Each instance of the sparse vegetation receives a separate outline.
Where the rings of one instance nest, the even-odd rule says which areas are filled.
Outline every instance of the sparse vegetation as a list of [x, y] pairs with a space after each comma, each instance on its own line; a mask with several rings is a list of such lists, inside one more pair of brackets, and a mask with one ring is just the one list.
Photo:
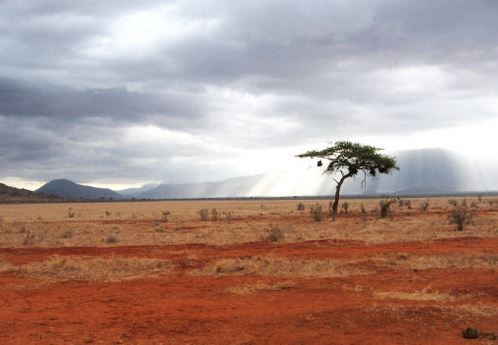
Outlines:
[[209, 210], [205, 208], [203, 208], [199, 210], [198, 213], [199, 216], [201, 221], [208, 221], [209, 219]]
[[469, 211], [462, 207], [457, 207], [450, 212], [449, 218], [449, 222], [450, 224], [454, 224], [459, 231], [463, 231], [466, 225], [470, 223], [472, 218], [472, 214]]
[[363, 203], [360, 205], [360, 208], [362, 214], [367, 214], [367, 212]]
[[304, 211], [305, 209], [305, 205], [301, 202], [300, 201], [297, 205], [297, 210], [300, 211]]
[[310, 208], [310, 212], [312, 219], [316, 222], [320, 222], [322, 219], [323, 218], [322, 205], [318, 204], [316, 204], [316, 205]]
[[421, 211], [427, 211], [429, 207], [429, 202], [427, 201], [423, 201], [420, 206]]
[[108, 236], [107, 236], [105, 240], [105, 243], [108, 244], [114, 244], [118, 243], [118, 237], [116, 235], [112, 234]]
[[75, 211], [74, 213], [70, 207], [67, 212], [67, 217], [70, 218], [74, 218], [75, 216]]
[[112, 212], [111, 212], [107, 210], [106, 209], [105, 214], [107, 217], [108, 217], [112, 215]]
[[169, 217], [171, 213], [170, 211], [166, 210], [167, 211], [162, 211], [162, 220], [163, 222], [167, 222], [169, 221], [168, 217]]
[[271, 225], [265, 237], [265, 240], [269, 242], [279, 242], [283, 240], [284, 238], [284, 233], [281, 228], [277, 225]]
[[343, 202], [341, 206], [343, 211], [344, 211], [345, 214], [348, 214], [349, 204], [348, 202]]
[[395, 201], [395, 199], [391, 198], [385, 198], [379, 202], [380, 212], [379, 214], [380, 218], [385, 218], [389, 216], [391, 210], [391, 206]]
[[211, 209], [211, 220], [214, 221], [218, 221], [220, 214], [217, 210], [218, 209], [215, 208]]

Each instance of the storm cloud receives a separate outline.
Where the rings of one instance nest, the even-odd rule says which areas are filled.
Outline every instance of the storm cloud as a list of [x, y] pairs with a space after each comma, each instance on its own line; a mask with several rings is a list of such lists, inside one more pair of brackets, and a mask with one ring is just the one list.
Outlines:
[[0, 5], [0, 178], [12, 177], [35, 182], [64, 177], [83, 182], [134, 184], [150, 181], [180, 182], [203, 181], [264, 172], [282, 165], [284, 160], [305, 148], [319, 146], [333, 139], [384, 137], [386, 145], [399, 137], [423, 137], [426, 132], [464, 127], [478, 122], [487, 126], [498, 118], [498, 89], [495, 84], [498, 73], [498, 3], [493, 0], [409, 0], [249, 1], [3, 1]]

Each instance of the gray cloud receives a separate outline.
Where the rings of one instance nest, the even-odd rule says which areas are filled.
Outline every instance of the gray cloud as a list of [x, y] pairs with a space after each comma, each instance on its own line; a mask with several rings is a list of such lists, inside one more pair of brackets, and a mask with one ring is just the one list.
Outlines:
[[253, 156], [267, 147], [284, 149], [302, 143], [321, 143], [338, 137], [378, 135], [406, 135], [419, 131], [463, 125], [471, 121], [496, 119], [498, 42], [498, 2], [491, 0], [433, 0], [411, 1], [405, 0], [303, 1], [224, 1], [77, 1], [5, 1], [0, 4], [0, 155], [3, 163], [0, 169], [0, 175], [34, 179], [65, 177], [89, 181], [189, 180], [223, 177], [245, 172], [246, 165], [230, 163], [246, 154]]

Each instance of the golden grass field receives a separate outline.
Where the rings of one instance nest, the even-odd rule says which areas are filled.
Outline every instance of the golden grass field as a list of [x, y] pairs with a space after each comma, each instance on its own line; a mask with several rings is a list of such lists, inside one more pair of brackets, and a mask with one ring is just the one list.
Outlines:
[[[498, 326], [498, 198], [453, 198], [408, 199], [409, 205], [396, 200], [388, 217], [379, 219], [379, 199], [348, 199], [348, 212], [339, 213], [336, 222], [327, 217], [328, 200], [303, 200], [181, 201], [0, 205], [0, 344], [284, 344], [467, 344], [497, 344]], [[455, 202], [472, 214], [472, 221], [460, 232], [447, 220]], [[466, 340], [461, 332], [470, 325], [480, 330], [478, 339]], [[324, 218], [315, 222], [308, 211], [318, 203], [322, 205]], [[207, 220], [201, 220], [200, 209], [208, 209]], [[296, 209], [299, 202], [305, 205], [303, 212]]]

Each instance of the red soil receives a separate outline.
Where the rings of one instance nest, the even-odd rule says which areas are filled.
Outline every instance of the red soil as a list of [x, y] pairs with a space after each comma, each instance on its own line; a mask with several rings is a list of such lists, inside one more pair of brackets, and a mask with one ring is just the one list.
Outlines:
[[[200, 245], [150, 246], [100, 248], [0, 249], [0, 259], [16, 264], [42, 260], [54, 254], [99, 257], [147, 257], [173, 260], [176, 265], [175, 273], [145, 279], [108, 283], [76, 281], [52, 283], [18, 276], [11, 272], [0, 274], [0, 344], [279, 344], [465, 344], [473, 342], [462, 338], [461, 332], [467, 327], [473, 325], [486, 332], [498, 332], [498, 313], [468, 311], [472, 307], [498, 310], [498, 277], [496, 269], [439, 269], [417, 270], [396, 267], [379, 269], [375, 274], [337, 278], [305, 279], [240, 275], [216, 276], [197, 276], [188, 274], [194, 268], [203, 266], [217, 258], [263, 255], [304, 259], [360, 259], [365, 257], [407, 253], [430, 255], [474, 253], [498, 253], [498, 239], [460, 238], [423, 243], [417, 242], [366, 245], [358, 241], [320, 241], [273, 245], [261, 242], [219, 247]], [[430, 285], [438, 293], [456, 297], [468, 296], [436, 302], [400, 299], [379, 299], [373, 292], [380, 291], [417, 292]], [[273, 291], [260, 291], [246, 296], [228, 292], [230, 287], [264, 282], [270, 284], [290, 280], [295, 284], [289, 288]], [[493, 344], [498, 342], [483, 336], [474, 344]]]

